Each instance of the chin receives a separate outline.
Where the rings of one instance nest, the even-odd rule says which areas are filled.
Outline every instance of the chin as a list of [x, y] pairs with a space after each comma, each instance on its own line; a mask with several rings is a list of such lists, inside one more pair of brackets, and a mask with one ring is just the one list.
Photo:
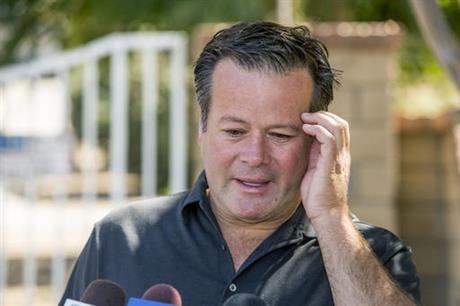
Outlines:
[[234, 214], [240, 218], [242, 219], [249, 220], [255, 220], [253, 221], [261, 220], [265, 219], [268, 214], [269, 216], [269, 211], [266, 211], [267, 207], [265, 206], [262, 208], [258, 206], [261, 204], [255, 204], [257, 205], [251, 204], [247, 204], [243, 207], [236, 207], [234, 210]]

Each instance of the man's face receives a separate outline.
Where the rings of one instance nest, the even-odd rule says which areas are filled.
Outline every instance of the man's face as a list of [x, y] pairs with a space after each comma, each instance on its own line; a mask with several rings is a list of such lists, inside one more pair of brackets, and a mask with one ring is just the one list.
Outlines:
[[294, 70], [285, 75], [246, 70], [226, 58], [218, 63], [213, 74], [212, 83], [211, 103], [206, 131], [201, 131], [199, 138], [204, 166], [208, 181], [212, 206], [218, 218], [225, 218], [231, 221], [254, 223], [283, 221], [291, 215], [300, 202], [300, 184], [306, 170], [309, 150], [309, 140], [302, 130], [301, 113], [308, 111], [313, 87], [311, 79], [306, 70]]

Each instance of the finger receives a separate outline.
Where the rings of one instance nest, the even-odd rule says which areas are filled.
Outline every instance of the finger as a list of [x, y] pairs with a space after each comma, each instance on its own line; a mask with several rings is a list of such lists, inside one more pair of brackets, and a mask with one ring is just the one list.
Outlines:
[[324, 127], [333, 134], [336, 139], [337, 146], [340, 150], [343, 147], [349, 148], [350, 143], [350, 139], [348, 122], [336, 115], [328, 112], [322, 112], [310, 113], [302, 113], [301, 118], [304, 123], [311, 124], [315, 124], [320, 125]]
[[309, 169], [313, 169], [316, 168], [317, 163], [321, 153], [321, 145], [317, 139], [313, 138], [314, 139], [311, 144], [308, 158], [308, 165]]
[[348, 148], [350, 144], [350, 136], [349, 123], [344, 119], [333, 113], [329, 112], [321, 112], [325, 115], [329, 117], [339, 123], [339, 124], [342, 128], [344, 143]]
[[320, 125], [316, 124], [303, 124], [302, 127], [303, 131], [307, 134], [313, 136], [320, 145], [320, 151], [319, 155], [324, 156], [328, 160], [334, 160], [337, 149], [336, 139], [332, 133], [324, 127]]
[[348, 123], [343, 119], [336, 115], [328, 112], [321, 111], [314, 113], [303, 113], [301, 117], [305, 123], [309, 123], [318, 124], [323, 126], [331, 132], [335, 137], [337, 141], [337, 145], [339, 149], [343, 146], [347, 148], [349, 147], [350, 139]]

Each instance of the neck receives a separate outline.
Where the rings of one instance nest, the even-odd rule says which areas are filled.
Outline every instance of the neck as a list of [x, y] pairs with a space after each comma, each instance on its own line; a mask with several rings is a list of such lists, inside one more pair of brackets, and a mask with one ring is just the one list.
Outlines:
[[277, 218], [257, 220], [248, 220], [232, 216], [219, 208], [210, 196], [211, 208], [215, 216], [233, 259], [235, 270], [237, 270], [256, 248], [285, 222], [293, 215], [296, 209], [291, 209], [283, 215]]
[[239, 233], [242, 235], [248, 235], [262, 237], [267, 237], [276, 230], [293, 215], [296, 210], [297, 206], [292, 207], [283, 214], [273, 218], [247, 219], [235, 216], [219, 207], [210, 196], [210, 205], [221, 230], [224, 234], [230, 232], [235, 234]]
[[285, 222], [289, 218], [285, 218], [272, 222], [264, 222], [256, 223], [248, 222], [244, 220], [232, 220], [219, 215], [214, 208], [213, 211], [216, 216], [219, 226], [223, 233], [230, 233], [244, 235], [244, 236], [248, 235], [254, 237], [260, 237], [264, 239], [274, 232], [279, 226]]
[[277, 227], [267, 226], [262, 226], [250, 225], [240, 226], [234, 223], [231, 223], [220, 220], [218, 221], [224, 240], [225, 240], [232, 258], [235, 271], [237, 271], [241, 266], [263, 241], [271, 235], [275, 231]]

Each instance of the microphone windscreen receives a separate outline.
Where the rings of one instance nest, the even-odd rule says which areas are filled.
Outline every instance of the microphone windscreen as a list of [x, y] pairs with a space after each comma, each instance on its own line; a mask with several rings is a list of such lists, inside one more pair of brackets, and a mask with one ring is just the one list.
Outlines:
[[166, 284], [157, 284], [152, 286], [144, 293], [142, 297], [143, 299], [161, 302], [178, 306], [182, 306], [182, 302], [181, 297], [177, 289], [170, 285]]
[[255, 295], [254, 294], [244, 293], [237, 293], [239, 294], [235, 294], [229, 298], [224, 302], [223, 306], [267, 306], [267, 304], [261, 299]]
[[91, 282], [85, 290], [82, 295], [80, 301], [86, 303], [99, 306], [124, 306], [126, 301], [126, 296], [124, 290], [117, 284], [107, 280], [99, 279]]

